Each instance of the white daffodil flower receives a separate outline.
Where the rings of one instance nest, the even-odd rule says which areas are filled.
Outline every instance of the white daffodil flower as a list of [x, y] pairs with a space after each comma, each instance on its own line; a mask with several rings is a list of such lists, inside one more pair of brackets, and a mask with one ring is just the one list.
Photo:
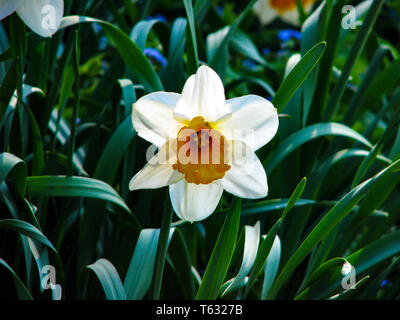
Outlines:
[[[284, 21], [294, 25], [300, 25], [298, 10], [297, 11], [296, 0], [258, 0], [253, 7], [253, 9], [263, 25], [267, 24], [273, 21], [275, 18], [280, 17]], [[305, 12], [308, 13], [311, 11], [312, 7], [316, 0], [302, 0], [302, 2]]]
[[16, 11], [25, 24], [33, 31], [43, 37], [50, 37], [58, 30], [63, 16], [64, 4], [64, 0], [0, 0], [0, 21], [15, 11]]
[[133, 177], [129, 185], [130, 190], [168, 186], [173, 209], [180, 218], [191, 222], [205, 219], [215, 210], [224, 190], [236, 196], [244, 198], [261, 198], [266, 196], [268, 192], [266, 173], [255, 151], [270, 141], [278, 130], [278, 114], [271, 102], [257, 95], [248, 95], [226, 100], [223, 84], [217, 73], [207, 66], [201, 66], [194, 75], [190, 76], [184, 86], [182, 93], [155, 92], [140, 98], [133, 106], [132, 119], [134, 127], [140, 136], [158, 147], [158, 153], [150, 158], [146, 166]]

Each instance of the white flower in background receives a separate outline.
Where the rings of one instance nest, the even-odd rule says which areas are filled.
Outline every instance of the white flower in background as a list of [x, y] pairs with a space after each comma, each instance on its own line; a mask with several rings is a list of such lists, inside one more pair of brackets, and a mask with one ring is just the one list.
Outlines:
[[63, 16], [64, 4], [64, 0], [0, 0], [0, 21], [15, 11], [16, 11], [25, 24], [33, 31], [43, 37], [50, 37], [58, 30]]
[[149, 188], [157, 188], [169, 185], [170, 198], [175, 212], [182, 219], [192, 222], [207, 218], [216, 208], [224, 190], [236, 196], [244, 198], [261, 198], [266, 196], [268, 192], [266, 173], [255, 151], [270, 141], [278, 131], [278, 112], [269, 101], [259, 96], [249, 95], [231, 99], [226, 101], [223, 84], [217, 73], [207, 66], [201, 66], [194, 75], [190, 76], [184, 86], [182, 93], [155, 92], [140, 98], [133, 106], [132, 118], [134, 127], [140, 136], [158, 147], [158, 153], [149, 160], [145, 167], [132, 178], [129, 185], [130, 190]]
[[[273, 21], [275, 18], [280, 17], [284, 21], [291, 24], [296, 25], [300, 24], [298, 11], [296, 4], [296, 0], [258, 0], [253, 7], [253, 9], [259, 18], [261, 23], [265, 25]], [[311, 11], [312, 7], [316, 0], [302, 0], [302, 2], [305, 12], [308, 13]]]

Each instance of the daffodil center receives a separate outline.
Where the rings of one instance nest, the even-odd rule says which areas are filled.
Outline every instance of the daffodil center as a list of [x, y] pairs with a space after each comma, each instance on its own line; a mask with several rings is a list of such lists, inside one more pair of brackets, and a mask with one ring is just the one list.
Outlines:
[[222, 178], [230, 168], [227, 161], [228, 144], [225, 137], [219, 132], [211, 127], [211, 126], [202, 116], [197, 116], [190, 121], [189, 125], [184, 127], [179, 130], [177, 140], [177, 163], [173, 165], [173, 169], [183, 173], [187, 182], [198, 184], [208, 184], [215, 180]]
[[[292, 10], [296, 8], [296, 0], [269, 0], [270, 6], [275, 9], [275, 10], [280, 12], [283, 13], [287, 11]], [[312, 2], [314, 0], [302, 0], [303, 5], [305, 5]]]

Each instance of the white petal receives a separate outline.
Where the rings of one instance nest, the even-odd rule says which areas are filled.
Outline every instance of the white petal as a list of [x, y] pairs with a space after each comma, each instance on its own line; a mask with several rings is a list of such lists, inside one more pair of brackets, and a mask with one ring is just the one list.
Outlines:
[[296, 6], [294, 9], [283, 12], [280, 16], [282, 20], [293, 25], [298, 26], [300, 25], [300, 21], [298, 11]]
[[220, 78], [216, 72], [207, 66], [200, 66], [197, 71], [196, 74], [189, 77], [184, 86], [182, 93], [182, 97], [175, 110], [176, 116], [190, 120], [197, 116], [203, 116], [208, 121], [214, 121], [230, 113], [229, 107], [225, 105], [225, 94], [223, 84]]
[[64, 4], [64, 0], [23, 0], [22, 4], [17, 10], [18, 14], [28, 27], [32, 29], [36, 33], [44, 37], [51, 37], [58, 29], [60, 25], [63, 16]]
[[268, 100], [256, 95], [248, 95], [231, 99], [227, 101], [227, 105], [229, 105], [232, 110], [231, 117], [225, 119], [218, 123], [217, 124], [217, 129], [229, 140], [239, 140], [243, 141], [247, 144], [254, 150], [256, 150], [268, 143], [275, 135], [278, 129], [279, 121], [277, 110]]
[[0, 20], [4, 19], [6, 17], [12, 13], [17, 9], [21, 2], [21, 0], [0, 0]]
[[151, 158], [144, 168], [139, 171], [131, 180], [129, 184], [129, 188], [131, 191], [139, 189], [150, 189], [163, 187], [172, 184], [176, 183], [184, 178], [184, 175], [173, 169], [172, 165], [176, 159], [176, 147], [172, 144], [166, 143], [159, 149], [158, 153]]
[[253, 7], [253, 9], [257, 16], [259, 17], [261, 24], [265, 25], [271, 22], [277, 17], [277, 13], [275, 9], [271, 8], [269, 4], [269, 0], [258, 0]]
[[219, 182], [215, 181], [209, 184], [200, 184], [198, 185], [186, 182], [186, 180], [183, 180], [173, 185], [170, 185], [169, 189], [171, 202], [175, 212], [181, 219], [192, 222], [203, 220], [213, 213], [216, 208], [223, 193], [223, 189]]
[[251, 199], [267, 197], [268, 191], [267, 178], [266, 173], [259, 159], [252, 149], [244, 143], [240, 141], [230, 141], [230, 146], [233, 150], [231, 154], [232, 158], [231, 163], [231, 168], [227, 171], [222, 179], [222, 185], [225, 190], [230, 193], [241, 198], [249, 198]]
[[141, 137], [158, 146], [160, 146], [165, 143], [168, 139], [176, 137], [181, 125], [174, 118], [173, 111], [177, 103], [180, 98], [180, 94], [164, 92], [156, 92], [147, 95], [139, 99], [133, 106], [132, 119], [134, 128]]

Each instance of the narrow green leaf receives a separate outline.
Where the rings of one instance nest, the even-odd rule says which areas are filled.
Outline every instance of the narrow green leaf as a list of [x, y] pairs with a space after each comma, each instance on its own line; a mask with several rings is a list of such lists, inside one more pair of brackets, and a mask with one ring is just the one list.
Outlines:
[[[142, 299], [150, 287], [153, 277], [153, 273], [157, 250], [160, 232], [160, 229], [143, 229], [140, 234], [124, 281], [124, 286], [128, 300], [138, 300]], [[170, 230], [168, 244], [173, 234], [175, 229], [171, 228]]]
[[102, 181], [90, 178], [73, 176], [72, 177], [62, 176], [33, 176], [27, 178], [27, 191], [33, 196], [41, 196], [50, 197], [54, 196], [67, 197], [83, 197], [94, 198], [112, 202], [124, 209], [131, 214], [131, 212], [124, 201], [112, 187], [106, 183]]
[[318, 62], [322, 55], [324, 51], [326, 44], [325, 42], [320, 42], [310, 49], [294, 67], [283, 81], [280, 86], [275, 95], [272, 101], [273, 105], [280, 111], [289, 101], [294, 94], [307, 77]]
[[163, 91], [163, 86], [158, 76], [147, 59], [139, 48], [122, 30], [110, 23], [97, 19], [81, 16], [69, 16], [63, 18], [60, 27], [60, 29], [81, 23], [88, 22], [98, 23], [103, 28], [107, 35], [113, 41], [121, 56], [134, 75], [145, 87], [149, 92], [156, 91]]
[[355, 62], [361, 53], [368, 38], [371, 32], [383, 4], [384, 0], [375, 0], [372, 4], [363, 23], [350, 52], [347, 56], [346, 62], [341, 74], [341, 76], [334, 89], [328, 102], [327, 107], [325, 114], [325, 119], [331, 119], [333, 115], [335, 115], [342, 99], [346, 86], [349, 77], [355, 63]]
[[223, 291], [221, 294], [222, 297], [228, 293], [238, 288], [240, 284], [244, 281], [247, 275], [248, 275], [252, 268], [256, 259], [259, 244], [260, 236], [260, 223], [259, 221], [253, 226], [245, 226], [245, 235], [243, 256], [242, 263], [240, 267], [239, 271], [235, 278], [230, 283]]
[[0, 265], [1, 265], [7, 269], [12, 275], [13, 276], [17, 292], [19, 299], [24, 300], [33, 300], [33, 298], [28, 290], [22, 281], [19, 277], [14, 271], [4, 260], [0, 258]]
[[232, 203], [230, 209], [220, 233], [213, 251], [208, 263], [198, 291], [195, 298], [197, 300], [208, 300], [216, 298], [226, 275], [230, 262], [232, 258], [238, 232], [240, 216], [240, 208], [241, 200], [235, 197]]
[[269, 291], [275, 279], [278, 272], [280, 262], [281, 248], [281, 243], [279, 238], [280, 237], [276, 235], [271, 249], [269, 253], [266, 261], [264, 267], [264, 278], [261, 296], [261, 299], [264, 300], [266, 299]]
[[87, 268], [93, 271], [96, 275], [101, 284], [105, 294], [106, 300], [126, 300], [126, 296], [125, 291], [120, 278], [117, 271], [112, 263], [106, 259], [99, 259], [93, 264], [87, 266]]
[[304, 190], [306, 183], [306, 177], [304, 177], [299, 183], [296, 187], [289, 200], [287, 206], [286, 206], [282, 215], [282, 220], [285, 218], [289, 211], [293, 208], [295, 204], [302, 194]]
[[159, 240], [157, 247], [157, 252], [156, 256], [153, 280], [153, 290], [151, 290], [152, 295], [151, 296], [152, 300], [159, 300], [162, 284], [166, 255], [168, 246], [170, 229], [172, 220], [173, 212], [173, 208], [168, 204], [169, 198], [168, 196], [164, 206], [165, 209], [162, 216], [162, 220], [161, 224]]
[[[251, 0], [235, 20], [232, 25], [222, 29], [218, 31], [218, 41], [213, 41], [215, 46], [215, 50], [213, 50], [213, 54], [208, 56], [209, 61], [210, 65], [221, 77], [223, 80], [227, 70], [228, 58], [228, 49], [231, 38], [235, 31], [236, 31], [243, 20], [249, 13], [256, 1], [257, 0]], [[207, 38], [207, 43], [209, 42]]]
[[131, 115], [128, 115], [124, 120], [118, 127], [110, 138], [97, 164], [95, 172], [94, 177], [105, 181], [110, 184], [113, 184], [119, 165], [125, 153], [128, 148], [130, 143], [136, 134], [132, 124]]
[[188, 60], [189, 71], [188, 74], [190, 75], [195, 73], [199, 65], [198, 57], [197, 42], [195, 28], [195, 24], [193, 11], [192, 0], [183, 0], [188, 22], [188, 26], [189, 28], [187, 33], [189, 34], [189, 40], [188, 56], [187, 54]]
[[163, 23], [163, 21], [158, 19], [152, 19], [144, 21], [140, 21], [135, 25], [130, 34], [130, 37], [142, 51], [145, 49], [146, 41], [149, 34], [154, 25], [158, 23]]
[[26, 184], [25, 183], [27, 171], [24, 161], [14, 155], [10, 153], [5, 152], [0, 154], [0, 184], [5, 180], [11, 171], [15, 168], [16, 181], [16, 185], [18, 192], [21, 197], [24, 197], [25, 193]]
[[271, 173], [278, 164], [289, 154], [298, 147], [303, 144], [319, 137], [333, 135], [338, 136], [342, 136], [353, 139], [371, 148], [372, 146], [370, 142], [357, 132], [351, 128], [339, 123], [329, 122], [331, 123], [320, 123], [312, 125], [297, 131], [283, 141], [269, 156], [263, 163], [263, 164], [266, 169], [267, 173]]
[[[359, 276], [372, 267], [400, 252], [400, 231], [396, 231], [384, 237], [373, 242], [348, 256], [346, 259], [355, 269], [357, 275]], [[298, 299], [318, 299], [325, 298], [332, 294], [335, 291], [339, 289], [343, 276], [341, 273], [343, 263], [337, 266], [329, 269], [329, 272], [321, 272], [327, 269], [328, 266], [334, 262], [334, 260], [329, 260], [317, 270], [315, 272], [312, 279], [314, 280], [303, 292], [295, 298]]]
[[16, 219], [2, 219], [4, 220], [0, 220], [0, 227], [2, 227], [19, 233], [25, 235], [29, 237], [37, 240], [45, 245], [51, 249], [55, 252], [57, 252], [53, 245], [52, 244], [43, 234], [39, 229], [29, 223], [26, 222], [22, 220]]
[[386, 168], [370, 179], [364, 182], [345, 195], [332, 209], [328, 211], [320, 221], [314, 228], [289, 260], [282, 270], [272, 287], [268, 295], [269, 298], [275, 298], [280, 289], [287, 281], [296, 268], [305, 258], [310, 252], [314, 246], [318, 243], [341, 221], [345, 218], [352, 209], [370, 189], [375, 183], [388, 174], [399, 170], [400, 164], [400, 159]]

